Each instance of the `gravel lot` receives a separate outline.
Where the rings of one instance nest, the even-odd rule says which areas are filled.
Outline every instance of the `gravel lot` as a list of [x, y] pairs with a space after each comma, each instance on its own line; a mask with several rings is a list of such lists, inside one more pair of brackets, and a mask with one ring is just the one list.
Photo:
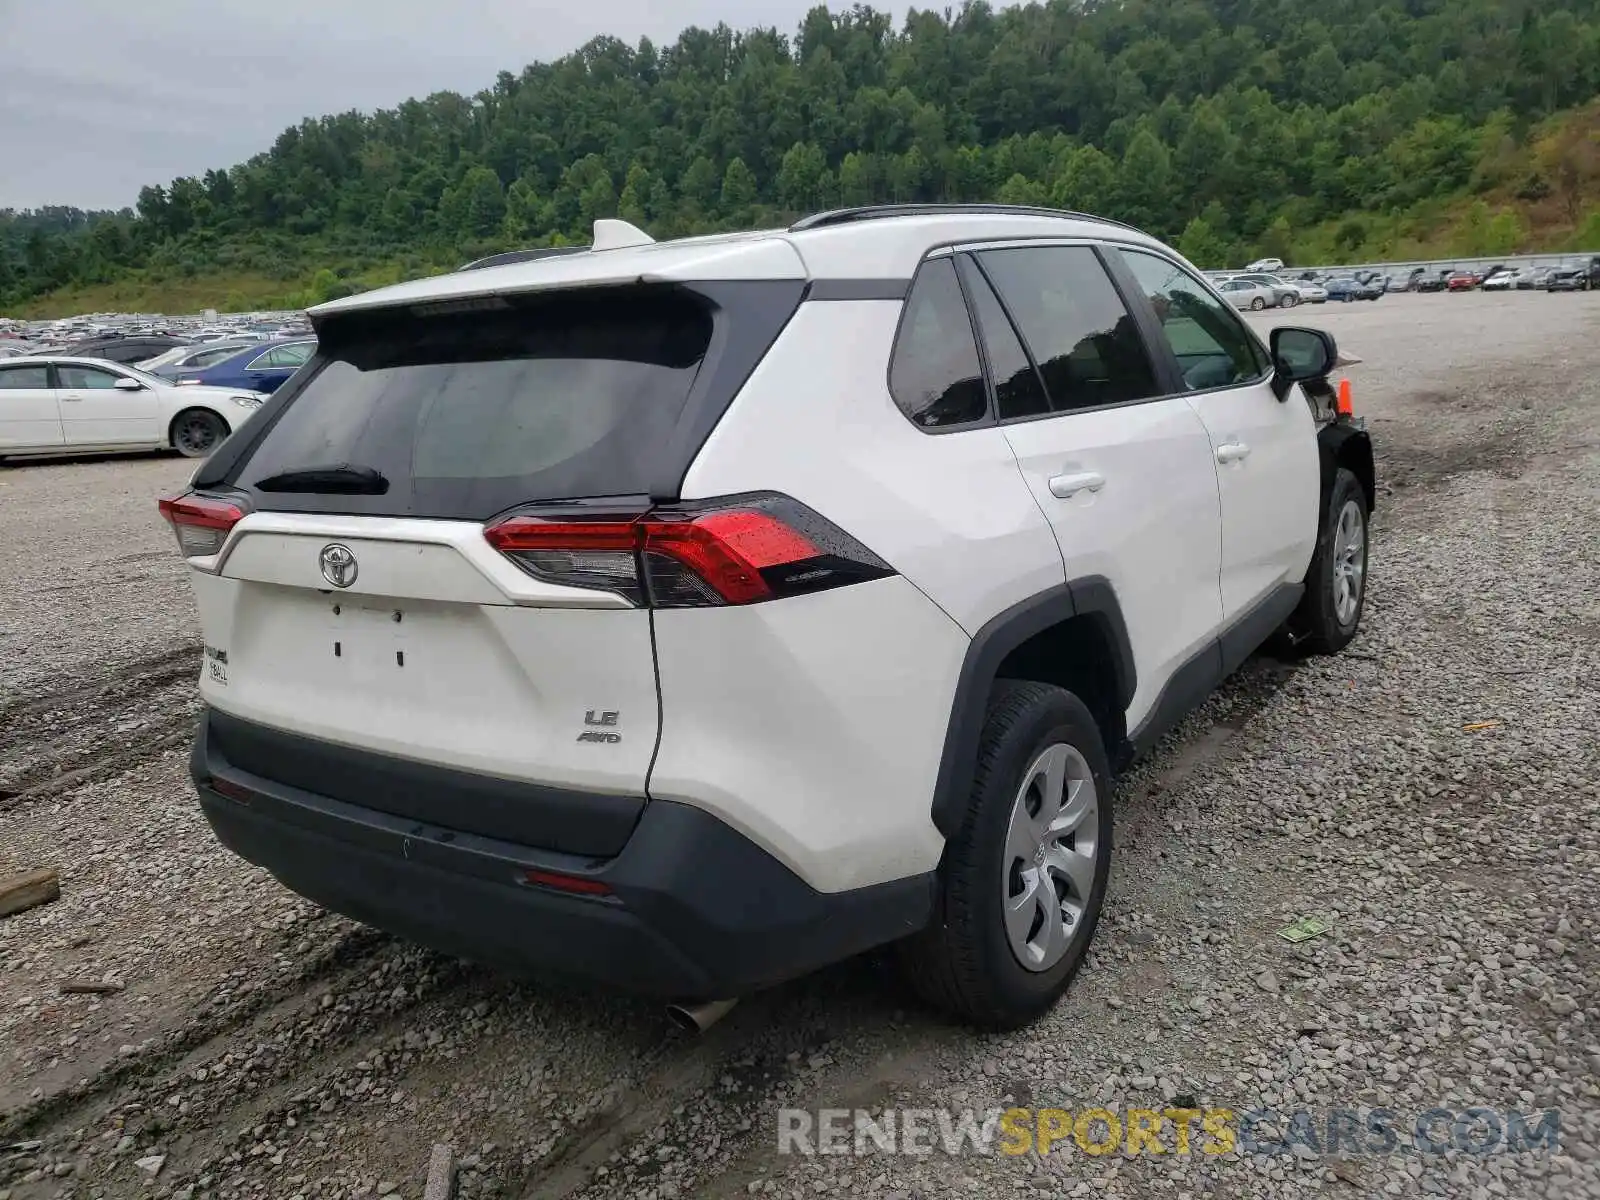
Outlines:
[[[1294, 664], [1255, 660], [1119, 789], [1117, 865], [1099, 939], [1073, 990], [1049, 1019], [1021, 1034], [976, 1037], [926, 1017], [869, 958], [749, 1000], [700, 1039], [673, 1032], [653, 1005], [536, 987], [402, 945], [305, 904], [217, 847], [193, 804], [185, 771], [197, 634], [186, 583], [152, 499], [184, 482], [191, 464], [167, 457], [0, 468], [0, 870], [58, 865], [63, 899], [0, 923], [0, 1197], [419, 1197], [432, 1142], [456, 1148], [462, 1197], [1005, 1196], [1600, 1196], [1600, 605], [1600, 295], [1398, 296], [1259, 320], [1325, 325], [1366, 362], [1349, 372], [1379, 448], [1380, 497], [1366, 628], [1344, 657]], [[1269, 1154], [1089, 1156], [1067, 1142], [1050, 1155], [802, 1157], [777, 1153], [777, 1108], [1166, 1107], [1390, 1109], [1409, 1120], [1429, 1108], [1560, 1109], [1561, 1149], [1508, 1154]], [[1304, 914], [1323, 918], [1332, 931], [1294, 947], [1275, 931]], [[64, 981], [121, 983], [107, 995], [60, 995]]]

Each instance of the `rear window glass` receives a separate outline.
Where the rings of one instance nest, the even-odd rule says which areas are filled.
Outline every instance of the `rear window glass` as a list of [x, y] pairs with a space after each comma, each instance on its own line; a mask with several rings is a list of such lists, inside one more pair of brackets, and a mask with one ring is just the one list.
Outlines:
[[[491, 311], [355, 314], [327, 325], [311, 376], [234, 475], [235, 483], [254, 493], [259, 507], [482, 520], [524, 502], [649, 493], [661, 446], [671, 437], [710, 342], [714, 322], [703, 303], [686, 293], [628, 291], [523, 298]], [[382, 494], [327, 494], [257, 489], [259, 482], [309, 469], [344, 465], [375, 471], [386, 481]]]

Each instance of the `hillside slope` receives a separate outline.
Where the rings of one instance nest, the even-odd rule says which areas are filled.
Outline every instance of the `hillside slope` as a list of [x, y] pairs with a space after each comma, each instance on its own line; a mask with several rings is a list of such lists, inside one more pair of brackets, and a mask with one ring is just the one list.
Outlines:
[[618, 214], [664, 236], [765, 221], [807, 210], [882, 200], [981, 199], [1047, 203], [1105, 213], [1171, 237], [1203, 265], [1220, 265], [1261, 250], [1307, 259], [1431, 250], [1440, 253], [1595, 246], [1600, 155], [1600, 0], [1333, 0], [1055, 0], [1018, 9], [971, 2], [950, 16], [912, 12], [901, 29], [870, 7], [812, 11], [792, 38], [773, 30], [687, 29], [670, 48], [599, 38], [559, 61], [504, 73], [473, 98], [444, 92], [371, 115], [347, 113], [302, 122], [249, 162], [141, 190], [136, 209], [108, 215], [65, 209], [0, 214], [0, 302], [9, 312], [107, 306], [157, 308], [204, 293], [215, 304], [303, 303], [509, 246], [584, 238], [593, 218]]

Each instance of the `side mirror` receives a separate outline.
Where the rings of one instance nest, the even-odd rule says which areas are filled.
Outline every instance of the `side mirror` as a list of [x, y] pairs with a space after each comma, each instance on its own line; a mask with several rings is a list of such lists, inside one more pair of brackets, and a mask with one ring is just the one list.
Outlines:
[[125, 376], [118, 378], [114, 385], [115, 390], [127, 392], [139, 391], [144, 389], [144, 385], [137, 380]]
[[1286, 398], [1293, 384], [1310, 382], [1324, 378], [1338, 365], [1339, 356], [1334, 337], [1324, 331], [1306, 328], [1280, 327], [1272, 330], [1270, 336], [1270, 350], [1275, 369], [1273, 387], [1280, 401]]

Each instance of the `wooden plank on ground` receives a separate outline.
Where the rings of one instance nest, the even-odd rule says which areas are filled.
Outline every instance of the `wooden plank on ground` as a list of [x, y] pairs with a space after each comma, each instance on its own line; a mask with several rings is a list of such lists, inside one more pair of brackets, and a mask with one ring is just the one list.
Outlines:
[[44, 868], [0, 878], [0, 919], [60, 899], [60, 889], [58, 873], [55, 869]]

